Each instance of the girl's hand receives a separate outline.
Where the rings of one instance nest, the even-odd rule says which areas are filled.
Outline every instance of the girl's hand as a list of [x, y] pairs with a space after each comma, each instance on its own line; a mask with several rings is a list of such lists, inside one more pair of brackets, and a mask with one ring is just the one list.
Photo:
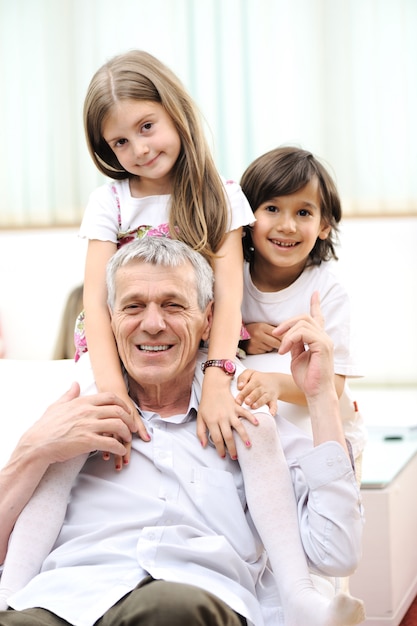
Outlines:
[[[134, 430], [131, 432], [136, 432], [143, 441], [150, 441], [150, 437], [143, 422], [135, 405], [129, 395], [127, 393], [122, 395], [118, 394], [125, 403], [134, 425]], [[115, 455], [114, 458], [115, 467], [116, 471], [121, 471], [121, 469], [129, 464], [131, 452], [131, 442], [125, 443], [126, 451], [125, 456]], [[103, 459], [107, 461], [110, 459], [110, 453], [103, 452]]]
[[224, 385], [217, 385], [215, 389], [209, 387], [207, 379], [204, 386], [197, 417], [197, 435], [204, 448], [208, 442], [207, 431], [218, 453], [224, 459], [226, 455], [226, 449], [233, 460], [237, 459], [237, 452], [233, 434], [233, 429], [240, 436], [246, 447], [250, 448], [251, 444], [248, 435], [241, 418], [247, 419], [254, 425], [258, 424], [257, 418], [248, 410], [237, 404], [230, 390], [230, 380], [226, 380]]
[[266, 323], [260, 322], [258, 323], [245, 324], [245, 326], [251, 337], [251, 338], [244, 342], [244, 349], [247, 354], [262, 354], [271, 352], [279, 349], [281, 342], [280, 337], [273, 336], [272, 332], [275, 328], [275, 326]]
[[265, 404], [267, 405], [272, 415], [275, 415], [277, 411], [277, 401], [279, 397], [279, 374], [273, 373], [268, 373], [247, 369], [238, 376], [237, 386], [240, 391], [236, 398], [236, 402], [240, 404], [244, 403], [251, 408], [255, 409]]

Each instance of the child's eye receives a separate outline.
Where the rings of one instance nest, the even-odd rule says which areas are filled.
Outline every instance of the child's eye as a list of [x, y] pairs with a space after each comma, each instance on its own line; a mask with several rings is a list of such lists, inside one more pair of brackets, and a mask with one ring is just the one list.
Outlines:
[[306, 209], [300, 209], [298, 213], [301, 217], [305, 217], [311, 215], [310, 211]]
[[126, 144], [127, 143], [127, 139], [120, 139], [114, 144], [116, 148], [117, 147], [120, 147]]
[[143, 131], [148, 131], [152, 129], [153, 124], [150, 122], [143, 124], [141, 128], [142, 128]]
[[278, 208], [276, 206], [272, 205], [267, 205], [265, 208], [266, 211], [272, 213], [276, 213], [278, 212]]

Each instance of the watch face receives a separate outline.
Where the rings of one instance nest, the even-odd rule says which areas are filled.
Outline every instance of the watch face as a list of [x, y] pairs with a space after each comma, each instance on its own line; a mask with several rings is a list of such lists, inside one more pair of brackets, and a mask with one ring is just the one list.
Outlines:
[[233, 361], [229, 360], [225, 360], [224, 363], [224, 367], [225, 371], [229, 374], [234, 374], [236, 370], [236, 367]]

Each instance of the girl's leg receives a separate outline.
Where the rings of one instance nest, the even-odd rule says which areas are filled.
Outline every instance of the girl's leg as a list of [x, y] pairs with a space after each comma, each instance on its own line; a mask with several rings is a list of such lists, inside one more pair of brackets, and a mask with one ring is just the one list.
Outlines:
[[50, 466], [40, 482], [31, 499], [21, 513], [16, 523], [10, 539], [0, 583], [0, 610], [4, 610], [8, 607], [7, 598], [21, 588], [40, 571], [43, 561], [52, 549], [64, 520], [70, 491], [76, 477], [86, 460], [87, 455], [82, 455], [64, 463], [57, 463]]
[[313, 585], [307, 566], [306, 558], [300, 537], [296, 505], [290, 472], [282, 448], [275, 421], [272, 417], [264, 416], [257, 427], [245, 422], [253, 446], [248, 450], [240, 439], [236, 437], [239, 461], [243, 474], [248, 505], [253, 520], [267, 551], [278, 587], [287, 626], [347, 626], [359, 623], [364, 619], [363, 603], [357, 599], [342, 593], [329, 600], [318, 592]]

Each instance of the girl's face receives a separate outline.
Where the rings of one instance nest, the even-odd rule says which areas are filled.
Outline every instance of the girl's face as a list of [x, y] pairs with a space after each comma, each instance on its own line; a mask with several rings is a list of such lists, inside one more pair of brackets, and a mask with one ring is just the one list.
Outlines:
[[172, 171], [180, 153], [181, 147], [181, 139], [171, 118], [165, 109], [160, 103], [142, 100], [126, 99], [116, 103], [104, 121], [102, 129], [103, 137], [115, 154], [119, 162], [130, 174], [140, 178], [140, 186], [135, 188], [139, 195], [152, 195], [152, 193], [170, 193], [171, 189]]
[[319, 186], [318, 179], [314, 176], [303, 188], [291, 194], [273, 198], [262, 204], [255, 211], [256, 221], [253, 226], [252, 239], [255, 250], [255, 263], [257, 258], [274, 268], [303, 269], [310, 253], [314, 246], [317, 238], [326, 239], [330, 231], [330, 226], [324, 225], [321, 218]]

